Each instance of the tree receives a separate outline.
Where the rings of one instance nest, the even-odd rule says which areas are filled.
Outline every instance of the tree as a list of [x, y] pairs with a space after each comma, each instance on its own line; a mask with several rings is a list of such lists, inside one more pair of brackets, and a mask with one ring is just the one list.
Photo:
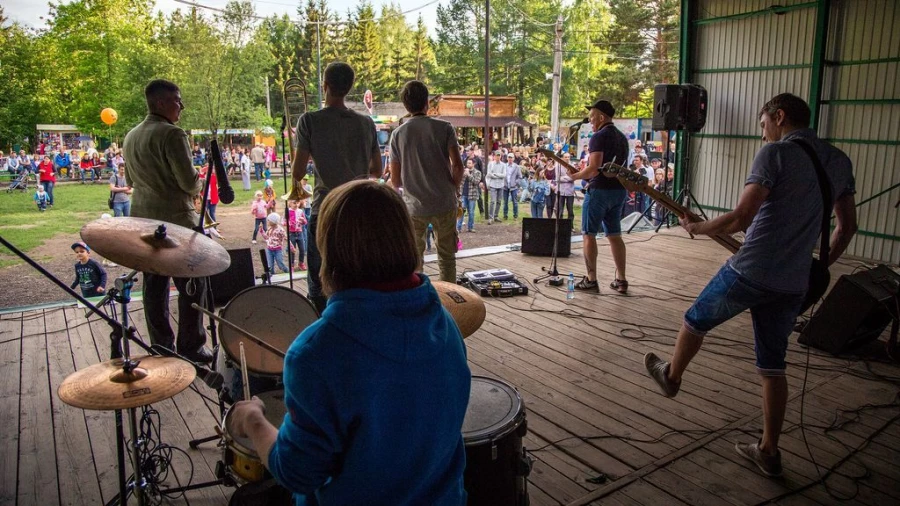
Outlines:
[[378, 90], [388, 80], [383, 73], [383, 47], [375, 17], [375, 12], [369, 0], [361, 0], [354, 13], [350, 17], [345, 36], [346, 50], [346, 61], [354, 68], [356, 76], [356, 93], [351, 92], [355, 98], [361, 99], [363, 90], [370, 89]]

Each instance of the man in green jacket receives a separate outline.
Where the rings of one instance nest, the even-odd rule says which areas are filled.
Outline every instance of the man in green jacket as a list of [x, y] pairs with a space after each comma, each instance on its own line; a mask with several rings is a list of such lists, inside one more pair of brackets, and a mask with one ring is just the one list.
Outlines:
[[[176, 125], [184, 107], [178, 86], [166, 80], [153, 80], [144, 89], [149, 112], [144, 121], [131, 130], [125, 137], [123, 149], [126, 162], [126, 179], [133, 183], [132, 216], [164, 221], [189, 228], [195, 227], [200, 219], [193, 206], [193, 196], [200, 193], [202, 186], [198, 171], [194, 169], [187, 133]], [[206, 291], [206, 278], [173, 278], [179, 293], [179, 325], [177, 337], [177, 351], [189, 359], [200, 362], [212, 362], [212, 352], [204, 346], [206, 340], [201, 313], [190, 307], [195, 302], [203, 307]], [[175, 350], [176, 339], [168, 320], [169, 277], [144, 272], [144, 310], [151, 342]]]

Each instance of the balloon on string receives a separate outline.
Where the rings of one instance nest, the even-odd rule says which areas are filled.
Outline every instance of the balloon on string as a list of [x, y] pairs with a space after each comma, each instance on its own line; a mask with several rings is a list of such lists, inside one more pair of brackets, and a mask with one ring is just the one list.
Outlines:
[[115, 124], [118, 118], [117, 112], [111, 108], [105, 108], [100, 112], [100, 117], [103, 123], [109, 126]]

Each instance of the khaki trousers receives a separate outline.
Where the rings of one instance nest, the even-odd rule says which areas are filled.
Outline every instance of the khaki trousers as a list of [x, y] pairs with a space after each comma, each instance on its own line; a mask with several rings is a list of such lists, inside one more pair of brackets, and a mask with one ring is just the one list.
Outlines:
[[458, 209], [455, 207], [446, 213], [429, 216], [412, 216], [417, 250], [419, 252], [418, 271], [423, 271], [424, 255], [426, 241], [425, 236], [428, 224], [431, 223], [434, 231], [441, 281], [456, 283], [456, 265], [455, 254], [457, 250], [457, 242], [458, 238], [456, 227]]

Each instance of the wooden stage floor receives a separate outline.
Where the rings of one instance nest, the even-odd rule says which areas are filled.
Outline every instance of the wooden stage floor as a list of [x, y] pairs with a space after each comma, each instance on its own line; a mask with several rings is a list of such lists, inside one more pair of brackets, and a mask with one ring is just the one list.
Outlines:
[[[482, 328], [466, 341], [472, 374], [498, 377], [516, 386], [526, 404], [528, 432], [524, 442], [535, 462], [529, 481], [531, 504], [690, 505], [759, 504], [778, 497], [781, 504], [837, 504], [843, 501], [875, 506], [900, 503], [900, 413], [897, 365], [827, 356], [815, 349], [809, 354], [791, 337], [788, 374], [790, 397], [782, 447], [785, 478], [767, 479], [734, 452], [734, 442], [756, 440], [761, 426], [761, 404], [749, 314], [740, 315], [711, 334], [686, 375], [680, 394], [674, 399], [663, 398], [645, 373], [642, 358], [648, 350], [669, 357], [683, 312], [727, 257], [727, 252], [710, 240], [689, 240], [678, 230], [627, 235], [629, 296], [621, 296], [604, 287], [599, 295], [577, 293], [575, 300], [566, 300], [564, 287], [532, 286], [528, 296], [487, 300], [487, 318]], [[108, 357], [108, 326], [73, 305], [3, 314], [0, 326], [0, 505], [103, 504], [117, 492], [113, 413], [85, 411], [62, 404], [55, 392], [65, 376]], [[175, 458], [168, 484], [211, 481], [221, 452], [213, 443], [188, 451], [187, 440], [214, 434], [218, 409], [202, 397], [215, 395], [197, 380], [196, 388], [153, 406], [160, 412], [162, 441], [187, 450], [193, 469], [184, 457]], [[459, 259], [458, 271], [506, 267], [528, 281], [541, 274], [550, 259], [510, 252]], [[170, 503], [226, 504], [234, 489], [219, 486], [190, 492]], [[580, 244], [573, 244], [573, 255], [559, 260], [559, 272], [583, 272]], [[605, 286], [613, 271], [611, 259], [601, 239], [599, 269]], [[139, 302], [130, 307], [140, 334], [146, 333]], [[833, 278], [851, 272], [858, 264], [849, 260], [833, 269]], [[824, 486], [814, 482], [840, 462]], [[808, 449], [798, 425], [802, 415]], [[427, 272], [434, 275], [437, 265], [429, 263]]]

